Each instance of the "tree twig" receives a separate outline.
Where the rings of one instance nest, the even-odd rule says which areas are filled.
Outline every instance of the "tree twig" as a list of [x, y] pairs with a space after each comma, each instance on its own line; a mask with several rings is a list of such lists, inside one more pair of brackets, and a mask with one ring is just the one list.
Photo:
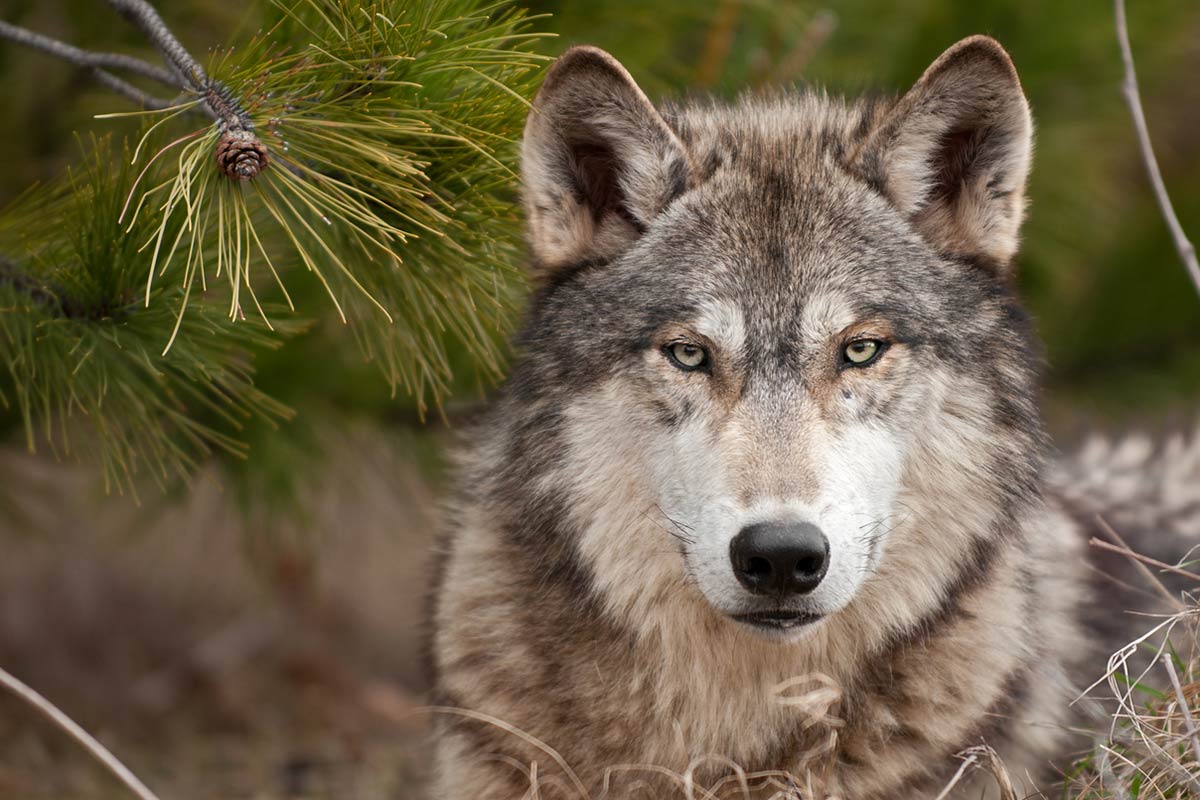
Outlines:
[[[1160, 577], [1151, 572], [1146, 565], [1147, 561], [1174, 571], [1180, 569], [1168, 566], [1135, 552], [1113, 527], [1099, 513], [1095, 517], [1097, 523], [1106, 535], [1120, 547], [1113, 547], [1094, 537], [1089, 542], [1089, 546], [1097, 546], [1124, 555], [1131, 560], [1136, 569], [1145, 577], [1152, 587], [1162, 594], [1170, 606], [1178, 611], [1183, 611], [1184, 607], [1180, 600], [1174, 596], [1166, 586]], [[1195, 579], [1200, 580], [1200, 576]]]
[[1127, 548], [1118, 547], [1094, 537], [1089, 542], [1090, 546], [1124, 555], [1129, 558], [1155, 566], [1165, 571], [1180, 575], [1195, 581], [1200, 581], [1200, 574], [1179, 568], [1158, 560], [1132, 551]]
[[179, 99], [165, 99], [152, 96], [122, 79], [103, 69], [92, 67], [90, 71], [95, 79], [108, 88], [134, 101], [146, 109], [155, 110], [162, 110], [175, 107], [181, 103]]
[[187, 86], [196, 91], [204, 91], [208, 85], [208, 78], [203, 68], [170, 30], [156, 10], [145, 0], [109, 0], [109, 4], [119, 13], [142, 31], [176, 73], [185, 81]]
[[219, 122], [223, 131], [251, 132], [253, 128], [250, 118], [237, 98], [220, 82], [210, 79], [201, 65], [172, 32], [152, 5], [146, 0], [108, 0], [109, 4], [123, 17], [139, 29], [161, 55], [170, 69], [165, 69], [128, 55], [87, 51], [42, 34], [0, 21], [0, 38], [39, 50], [88, 70], [95, 79], [110, 89], [130, 99], [147, 109], [162, 110], [178, 106], [181, 99], [162, 99], [151, 95], [112, 73], [113, 69], [126, 70], [182, 91], [194, 93], [202, 97], [196, 108]]
[[184, 88], [184, 84], [171, 72], [132, 56], [116, 53], [101, 53], [84, 50], [36, 32], [0, 20], [0, 37], [44, 52], [82, 67], [123, 70], [151, 79], [178, 90]]
[[1200, 267], [1194, 246], [1184, 232], [1168, 195], [1152, 146], [1139, 92], [1127, 25], [1124, 0], [1114, 0], [1117, 36], [1124, 66], [1124, 78], [1122, 89], [1133, 120], [1142, 157], [1159, 206], [1170, 230], [1176, 248], [1198, 292], [1200, 292]]
[[51, 291], [36, 280], [22, 272], [15, 263], [0, 255], [0, 286], [8, 285], [39, 303], [43, 304], [57, 311], [62, 309], [59, 298]]
[[149, 109], [161, 109], [173, 106], [178, 101], [156, 98], [110, 72], [108, 68], [126, 70], [163, 83], [174, 88], [182, 88], [181, 82], [170, 73], [163, 69], [130, 56], [111, 53], [96, 53], [84, 50], [0, 20], [0, 37], [41, 51], [88, 70], [101, 84]]
[[64, 713], [37, 692], [2, 668], [0, 668], [0, 685], [31, 706], [81, 744], [99, 761], [117, 777], [141, 800], [159, 800], [157, 796], [105, 747]]
[[143, 33], [187, 87], [203, 96], [201, 107], [221, 125], [223, 131], [238, 131], [251, 132], [253, 127], [247, 114], [236, 97], [220, 82], [210, 79], [201, 65], [172, 32], [154, 7], [146, 0], [108, 0], [109, 4]]

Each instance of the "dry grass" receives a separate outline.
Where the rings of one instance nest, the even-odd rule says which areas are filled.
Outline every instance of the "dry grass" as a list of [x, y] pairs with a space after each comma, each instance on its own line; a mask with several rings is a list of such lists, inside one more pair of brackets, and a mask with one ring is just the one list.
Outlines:
[[1150, 630], [1113, 655], [1104, 676], [1092, 689], [1105, 689], [1112, 706], [1111, 724], [1093, 753], [1080, 760], [1069, 774], [1065, 796], [1079, 800], [1102, 800], [1183, 799], [1200, 797], [1200, 732], [1195, 725], [1200, 695], [1200, 653], [1196, 648], [1200, 608], [1191, 603], [1173, 614], [1148, 621]]

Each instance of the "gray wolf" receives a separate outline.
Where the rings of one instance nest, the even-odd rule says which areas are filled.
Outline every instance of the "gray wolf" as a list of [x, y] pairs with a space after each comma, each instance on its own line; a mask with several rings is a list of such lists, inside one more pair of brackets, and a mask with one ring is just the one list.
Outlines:
[[1097, 509], [1126, 530], [1196, 531], [1198, 447], [1181, 439], [1157, 477], [1144, 472], [1155, 454], [1138, 443], [1081, 459], [1054, 460], [1038, 413], [1039, 345], [1012, 285], [1032, 147], [1032, 119], [1014, 65], [997, 41], [975, 36], [950, 47], [900, 98], [847, 101], [808, 91], [655, 107], [614, 57], [591, 47], [572, 48], [551, 67], [528, 118], [522, 153], [528, 236], [537, 281], [511, 375], [464, 452], [434, 600], [431, 648], [439, 706], [435, 799], [683, 797], [691, 782], [713, 788], [711, 796], [745, 796], [745, 774], [759, 797], [932, 798], [959, 765], [955, 752], [985, 742], [997, 749], [1025, 791], [1053, 780], [1053, 760], [1090, 742], [1071, 737], [1082, 681], [1101, 670], [1105, 648], [1120, 644], [1119, 609], [1139, 602], [1097, 582], [1101, 565], [1086, 544]]

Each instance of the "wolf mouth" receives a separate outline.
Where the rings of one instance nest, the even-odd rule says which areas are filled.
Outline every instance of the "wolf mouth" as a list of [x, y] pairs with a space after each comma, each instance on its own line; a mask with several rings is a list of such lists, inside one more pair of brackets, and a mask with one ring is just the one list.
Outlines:
[[783, 609], [764, 610], [730, 615], [734, 620], [758, 628], [770, 630], [788, 630], [817, 622], [822, 618], [821, 614]]

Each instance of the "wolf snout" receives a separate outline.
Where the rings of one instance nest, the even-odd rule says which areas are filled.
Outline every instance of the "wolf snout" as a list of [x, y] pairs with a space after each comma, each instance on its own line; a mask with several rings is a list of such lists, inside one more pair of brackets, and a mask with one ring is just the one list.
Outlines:
[[750, 593], [780, 597], [809, 593], [819, 585], [826, 573], [829, 561], [829, 546], [827, 538], [817, 526], [807, 522], [763, 522], [745, 526], [731, 542], [730, 556], [736, 578]]

